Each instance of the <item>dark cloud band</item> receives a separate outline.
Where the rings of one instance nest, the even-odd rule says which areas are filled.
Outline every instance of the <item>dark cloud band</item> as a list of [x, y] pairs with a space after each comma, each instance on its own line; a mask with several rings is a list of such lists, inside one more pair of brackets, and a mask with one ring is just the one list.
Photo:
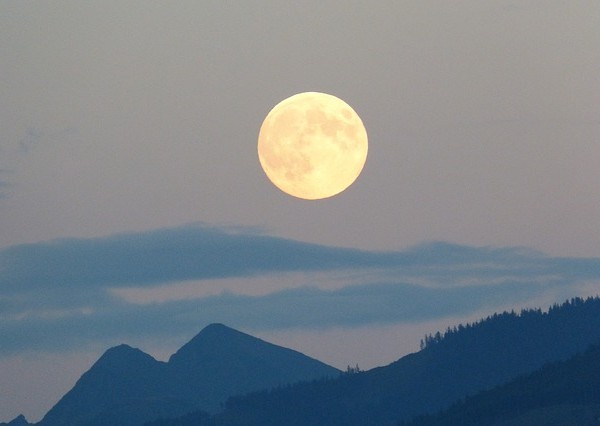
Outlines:
[[[551, 258], [539, 253], [517, 248], [468, 247], [444, 243], [430, 243], [399, 252], [372, 252], [316, 245], [244, 231], [202, 226], [186, 227], [89, 239], [69, 239], [10, 247], [0, 251], [0, 352], [5, 354], [26, 350], [58, 350], [99, 341], [127, 340], [127, 336], [191, 335], [210, 322], [223, 322], [236, 327], [262, 329], [312, 328], [338, 326], [352, 327], [370, 324], [412, 322], [469, 314], [484, 309], [525, 301], [551, 292], [557, 297], [569, 297], [575, 285], [600, 279], [600, 258]], [[262, 296], [251, 296], [228, 293], [213, 296], [142, 305], [128, 303], [110, 291], [116, 288], [146, 288], [176, 282], [231, 277], [256, 277], [285, 272], [357, 271], [367, 271], [363, 282], [330, 291], [315, 286], [276, 291]]]

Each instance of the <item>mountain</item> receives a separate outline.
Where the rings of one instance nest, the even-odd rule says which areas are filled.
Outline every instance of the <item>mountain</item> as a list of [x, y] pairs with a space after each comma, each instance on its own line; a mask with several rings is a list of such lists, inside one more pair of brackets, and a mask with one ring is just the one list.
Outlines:
[[41, 425], [84, 425], [107, 424], [108, 419], [113, 424], [135, 424], [146, 420], [149, 415], [180, 415], [196, 407], [187, 397], [173, 393], [173, 386], [169, 377], [167, 364], [159, 361], [139, 350], [126, 345], [121, 345], [107, 350], [90, 369], [80, 378], [76, 384], [42, 419]]
[[228, 396], [245, 393], [253, 390], [269, 388], [305, 380], [339, 375], [339, 371], [293, 350], [277, 346], [219, 324], [209, 326], [169, 358], [169, 366], [178, 380], [182, 390], [199, 398], [205, 410], [212, 412], [217, 411]]
[[338, 378], [299, 384], [275, 390], [255, 392], [249, 395], [232, 397], [226, 403], [225, 410], [206, 421], [200, 416], [192, 422], [161, 423], [165, 425], [196, 425], [249, 426], [326, 424], [331, 425], [393, 425], [423, 414], [431, 414], [448, 407], [459, 399], [502, 384], [520, 375], [539, 369], [546, 363], [564, 360], [600, 341], [600, 298], [573, 299], [561, 305], [554, 305], [545, 313], [539, 309], [497, 314], [475, 323], [457, 327], [425, 338], [422, 350], [406, 356], [387, 366], [353, 374], [345, 374]]
[[548, 364], [532, 373], [518, 377], [510, 382], [468, 398], [436, 415], [419, 417], [405, 426], [437, 426], [518, 425], [543, 424], [562, 425], [588, 425], [600, 423], [600, 345], [592, 345], [585, 353], [578, 354], [566, 361]]
[[4, 422], [0, 423], [0, 426], [29, 426], [30, 424], [22, 414], [20, 414], [15, 418], [11, 421], [7, 423]]
[[199, 409], [214, 413], [229, 396], [322, 377], [339, 375], [339, 370], [290, 349], [277, 346], [219, 324], [212, 324], [205, 328], [189, 342], [172, 355], [168, 362], [161, 362], [139, 350], [124, 344], [107, 350], [90, 369], [79, 379], [75, 385], [46, 415], [38, 425], [45, 426], [137, 425], [159, 417], [173, 417]]

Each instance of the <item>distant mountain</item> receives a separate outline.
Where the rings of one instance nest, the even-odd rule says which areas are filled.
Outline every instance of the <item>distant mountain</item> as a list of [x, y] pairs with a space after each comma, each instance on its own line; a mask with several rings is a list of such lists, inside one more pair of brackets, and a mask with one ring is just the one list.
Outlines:
[[11, 421], [7, 423], [3, 422], [0, 423], [0, 426], [29, 426], [30, 424], [22, 414], [21, 414]]
[[214, 324], [209, 326], [169, 358], [169, 366], [177, 380], [177, 386], [187, 394], [195, 396], [206, 411], [213, 412], [219, 410], [228, 396], [245, 393], [253, 390], [262, 389], [330, 376], [338, 376], [340, 371], [321, 362], [306, 356], [296, 351], [268, 343], [220, 324]]
[[294, 385], [276, 390], [255, 392], [249, 395], [232, 397], [227, 401], [225, 410], [209, 419], [200, 416], [192, 421], [154, 423], [154, 425], [217, 425], [227, 426], [312, 425], [375, 425], [379, 426], [392, 425], [419, 415], [434, 413], [449, 406], [459, 399], [493, 387], [540, 368], [546, 363], [564, 360], [600, 341], [600, 298], [574, 299], [561, 305], [554, 305], [546, 313], [539, 310], [525, 310], [518, 314], [513, 312], [494, 315], [474, 324], [459, 327], [425, 338], [421, 352], [408, 355], [389, 365], [364, 372], [343, 375], [338, 378]]
[[532, 373], [518, 378], [508, 383], [468, 398], [463, 401], [436, 415], [421, 417], [407, 423], [406, 426], [425, 426], [532, 425], [598, 425], [600, 421], [600, 345], [594, 345], [582, 354], [578, 354], [566, 361], [548, 364]]
[[39, 424], [46, 426], [65, 425], [128, 424], [140, 423], [147, 419], [160, 416], [179, 415], [197, 407], [188, 396], [174, 392], [174, 385], [169, 377], [168, 367], [166, 363], [157, 361], [149, 355], [127, 345], [121, 345], [107, 350], [90, 369], [80, 378], [76, 384], [45, 416]]
[[337, 376], [340, 372], [336, 369], [293, 350], [277, 346], [219, 324], [212, 324], [201, 331], [198, 335], [172, 355], [168, 362], [161, 362], [139, 350], [123, 344], [107, 350], [87, 372], [83, 374], [76, 384], [46, 415], [38, 425], [42, 426], [53, 426], [138, 425], [155, 418], [178, 416], [198, 409], [215, 413], [228, 396], [329, 376]]

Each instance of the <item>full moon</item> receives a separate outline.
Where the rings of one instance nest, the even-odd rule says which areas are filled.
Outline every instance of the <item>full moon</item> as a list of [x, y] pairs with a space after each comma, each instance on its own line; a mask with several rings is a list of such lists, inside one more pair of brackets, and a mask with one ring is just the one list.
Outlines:
[[258, 155], [261, 166], [272, 183], [285, 193], [302, 199], [313, 200], [331, 197], [342, 192], [354, 182], [361, 172], [366, 160], [368, 148], [368, 140], [365, 128], [359, 116], [348, 104], [336, 97], [328, 94], [315, 92], [305, 92], [290, 97], [280, 102], [267, 115], [260, 129], [258, 140]]

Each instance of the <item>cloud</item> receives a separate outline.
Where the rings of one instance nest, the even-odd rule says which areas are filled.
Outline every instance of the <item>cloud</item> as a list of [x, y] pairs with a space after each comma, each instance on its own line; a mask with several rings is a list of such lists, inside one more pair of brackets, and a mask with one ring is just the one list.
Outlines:
[[9, 197], [9, 187], [13, 186], [12, 185], [11, 182], [7, 179], [7, 175], [8, 175], [12, 172], [9, 170], [4, 168], [0, 168], [0, 199], [7, 198]]
[[39, 129], [32, 127], [28, 127], [25, 132], [24, 136], [18, 141], [18, 149], [20, 153], [25, 154], [30, 152], [45, 136], [44, 132]]
[[209, 323], [220, 322], [247, 329], [312, 329], [336, 326], [349, 327], [377, 324], [423, 321], [448, 316], [467, 314], [486, 307], [492, 307], [499, 303], [516, 302], [539, 295], [544, 289], [536, 283], [506, 283], [489, 287], [429, 288], [402, 283], [382, 283], [353, 286], [329, 292], [311, 286], [275, 292], [264, 296], [246, 296], [227, 293], [198, 299], [146, 305], [130, 305], [116, 302], [99, 311], [85, 309], [50, 313], [40, 316], [28, 316], [3, 322], [0, 326], [1, 353], [10, 353], [22, 350], [62, 350], [100, 340], [106, 341], [151, 336], [156, 338], [175, 335], [192, 335]]
[[[118, 343], [132, 338], [183, 335], [192, 335], [210, 322], [223, 322], [235, 327], [260, 330], [268, 329], [317, 328], [337, 326], [354, 327], [371, 324], [409, 323], [471, 314], [549, 297], [558, 302], [575, 295], [579, 285], [600, 280], [600, 258], [554, 258], [520, 248], [471, 247], [435, 242], [396, 252], [373, 252], [317, 245], [279, 238], [245, 230], [194, 225], [177, 228], [88, 239], [68, 239], [8, 247], [0, 252], [0, 354], [36, 350], [62, 350], [100, 342]], [[169, 286], [187, 280], [198, 281], [223, 278], [275, 280], [283, 273], [299, 272], [306, 273], [306, 284], [292, 288], [270, 290], [266, 293], [250, 295], [223, 290], [220, 294], [135, 303], [118, 295], [117, 289], [140, 290], [162, 286], [168, 291]], [[331, 288], [317, 280], [329, 276], [322, 271], [343, 272], [360, 270], [361, 281]]]
[[76, 134], [77, 130], [72, 127], [64, 128], [56, 130], [49, 130], [36, 127], [27, 127], [22, 137], [17, 141], [17, 150], [20, 154], [24, 155], [29, 153], [35, 149], [43, 142], [55, 142], [69, 136]]
[[394, 263], [388, 254], [377, 254], [363, 251], [322, 246], [267, 236], [223, 229], [198, 226], [187, 226], [179, 228], [140, 233], [123, 234], [104, 238], [59, 240], [42, 243], [13, 246], [0, 251], [0, 287], [3, 293], [9, 294], [27, 289], [88, 288], [118, 287], [135, 285], [150, 286], [172, 281], [245, 276], [271, 272], [308, 270], [312, 271], [356, 267], [374, 267]]
[[8, 182], [0, 180], [0, 199], [7, 198], [8, 198], [8, 193], [6, 189], [7, 188], [10, 186]]
[[8, 178], [9, 175], [15, 175], [19, 169], [23, 167], [24, 161], [34, 153], [42, 144], [55, 143], [73, 135], [77, 135], [77, 130], [71, 127], [48, 131], [35, 127], [27, 127], [20, 138], [9, 140], [4, 147], [0, 146], [0, 200], [11, 197], [13, 191], [9, 191], [9, 187], [18, 187], [19, 183], [12, 179]]

